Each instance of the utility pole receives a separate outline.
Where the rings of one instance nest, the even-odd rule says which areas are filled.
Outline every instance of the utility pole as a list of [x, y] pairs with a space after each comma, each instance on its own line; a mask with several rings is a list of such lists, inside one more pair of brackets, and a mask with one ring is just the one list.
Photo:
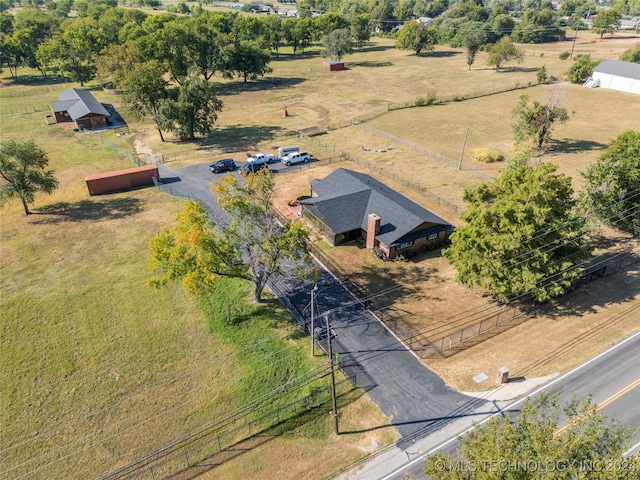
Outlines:
[[330, 361], [330, 372], [331, 386], [332, 406], [334, 425], [334, 433], [339, 436], [338, 421], [337, 401], [336, 398], [335, 383], [334, 366], [335, 366], [332, 349], [331, 337], [331, 333], [329, 319], [329, 317], [326, 313], [325, 317], [326, 325], [326, 332], [328, 348], [328, 353]]
[[[577, 37], [578, 31], [578, 29], [576, 29], [575, 34], [572, 45], [572, 47], [570, 56], [570, 60], [572, 60], [573, 56], [574, 49]], [[576, 26], [577, 28], [577, 25]]]
[[310, 332], [311, 338], [311, 351], [312, 357], [315, 356], [315, 334], [314, 330], [315, 324], [314, 326], [315, 304], [315, 295], [318, 289], [317, 283], [313, 288], [311, 292], [311, 328]]
[[463, 144], [459, 162], [458, 167], [459, 171], [461, 168], [462, 162], [466, 144], [469, 128], [469, 126], [466, 127], [466, 129]]

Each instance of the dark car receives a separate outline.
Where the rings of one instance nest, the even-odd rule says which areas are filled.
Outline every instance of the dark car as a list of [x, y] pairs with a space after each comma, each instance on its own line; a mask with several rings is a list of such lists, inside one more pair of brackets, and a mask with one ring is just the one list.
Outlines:
[[245, 176], [249, 174], [257, 172], [263, 169], [269, 170], [268, 165], [265, 163], [260, 164], [256, 165], [252, 162], [248, 162], [242, 166], [240, 170], [240, 175]]
[[228, 171], [232, 171], [236, 169], [236, 165], [233, 159], [228, 158], [226, 159], [220, 160], [215, 163], [210, 165], [209, 169], [210, 169], [212, 173], [220, 173]]

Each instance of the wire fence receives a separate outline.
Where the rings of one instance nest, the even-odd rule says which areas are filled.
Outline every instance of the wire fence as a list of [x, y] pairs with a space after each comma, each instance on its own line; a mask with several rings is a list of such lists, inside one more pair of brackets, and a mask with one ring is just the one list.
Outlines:
[[[446, 356], [462, 348], [471, 341], [479, 341], [483, 335], [492, 334], [500, 327], [505, 327], [530, 318], [530, 310], [532, 305], [527, 298], [512, 305], [493, 302], [475, 310], [464, 312], [458, 315], [452, 316], [419, 330], [413, 329], [405, 324], [388, 309], [382, 309], [376, 312], [376, 316], [413, 351], [421, 358], [441, 357]], [[583, 268], [580, 278], [572, 288], [574, 290], [593, 281], [611, 274], [622, 271], [639, 262], [640, 258], [632, 252], [623, 252], [610, 256], [598, 257], [587, 266], [583, 265], [577, 265], [573, 268]]]
[[[390, 103], [375, 109], [367, 113], [349, 120], [344, 120], [336, 122], [329, 122], [324, 125], [324, 130], [329, 131], [347, 127], [371, 120], [383, 115], [390, 111], [411, 108], [419, 108], [429, 106], [416, 99], [397, 103]], [[527, 88], [533, 86], [532, 81], [525, 84], [517, 83], [509, 86], [498, 88], [490, 88], [464, 93], [454, 93], [449, 95], [437, 97], [429, 104], [441, 104], [485, 97]]]
[[[162, 164], [185, 160], [199, 159], [206, 160], [214, 155], [246, 152], [252, 146], [242, 145], [222, 145], [224, 146], [199, 147], [171, 152], [161, 152], [148, 154], [146, 158], [146, 162], [156, 164], [160, 163]], [[265, 138], [272, 142], [289, 139], [300, 135], [299, 131], [284, 131], [269, 135]]]
[[0, 116], [3, 117], [13, 116], [44, 112], [51, 112], [50, 108], [43, 106], [31, 106], [33, 107], [11, 109], [3, 108]]
[[428, 199], [457, 213], [463, 211], [464, 207], [442, 197], [415, 183], [380, 166], [376, 165], [353, 154], [343, 152], [334, 145], [325, 143], [310, 135], [302, 134], [303, 138], [318, 147], [332, 153], [337, 157], [353, 162], [366, 168], [370, 173], [374, 172], [397, 183], [398, 183]]
[[137, 167], [145, 163], [143, 160], [140, 160], [139, 156], [130, 152], [108, 140], [101, 135], [93, 132], [89, 132], [92, 138], [96, 138], [102, 143], [106, 146], [132, 161]]
[[[206, 461], [207, 466], [223, 462], [227, 457], [232, 455], [232, 450], [243, 450], [254, 447], [250, 441], [272, 428], [306, 413], [310, 413], [330, 404], [330, 391], [328, 385], [313, 389], [311, 394], [277, 407], [271, 404], [278, 399], [265, 399], [265, 403], [240, 416], [230, 418], [224, 417], [215, 420], [208, 425], [168, 444], [113, 471], [99, 477], [98, 480], [140, 479], [157, 480], [193, 470]], [[337, 393], [342, 394], [352, 389], [352, 384], [348, 379], [336, 382]], [[328, 374], [330, 366], [316, 374], [316, 380]]]

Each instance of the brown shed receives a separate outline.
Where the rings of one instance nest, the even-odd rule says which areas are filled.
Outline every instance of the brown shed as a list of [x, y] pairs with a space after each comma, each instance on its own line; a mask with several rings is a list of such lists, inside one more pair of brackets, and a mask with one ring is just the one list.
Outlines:
[[344, 62], [338, 61], [323, 61], [323, 64], [331, 71], [340, 71], [345, 69], [345, 65]]
[[85, 177], [88, 189], [91, 196], [139, 187], [153, 185], [153, 179], [159, 180], [159, 175], [157, 166], [153, 165], [145, 165], [145, 166], [93, 175]]
[[59, 101], [51, 103], [52, 112], [57, 122], [75, 122], [78, 128], [92, 129], [106, 127], [108, 124], [107, 120], [110, 114], [105, 108], [89, 91], [75, 88], [71, 88], [59, 94]]

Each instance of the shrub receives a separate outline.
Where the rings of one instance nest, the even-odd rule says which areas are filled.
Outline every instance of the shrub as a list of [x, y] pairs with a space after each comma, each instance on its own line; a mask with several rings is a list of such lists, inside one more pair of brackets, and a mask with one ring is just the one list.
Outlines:
[[437, 96], [435, 92], [429, 92], [426, 97], [421, 96], [415, 99], [415, 106], [425, 106], [430, 105], [436, 102], [437, 98]]
[[547, 73], [546, 68], [544, 65], [538, 70], [536, 77], [537, 77], [537, 81], [539, 84], [542, 83], [546, 83], [550, 80]]
[[475, 148], [470, 151], [471, 157], [475, 160], [487, 163], [491, 163], [500, 162], [504, 161], [504, 156], [498, 151], [494, 149], [486, 148]]
[[377, 257], [381, 259], [384, 257], [384, 253], [381, 248], [380, 248], [376, 246], [376, 247], [373, 248], [373, 254]]
[[458, 102], [464, 100], [464, 96], [459, 94], [454, 94], [453, 96], [452, 94], [451, 100], [454, 102]]
[[582, 83], [590, 77], [594, 68], [598, 65], [599, 61], [591, 60], [589, 54], [582, 54], [577, 56], [576, 57], [574, 63], [567, 72], [567, 76], [572, 83]]
[[568, 51], [564, 51], [566, 52], [562, 52], [559, 56], [560, 61], [561, 60], [565, 60], [569, 58], [570, 54]]

